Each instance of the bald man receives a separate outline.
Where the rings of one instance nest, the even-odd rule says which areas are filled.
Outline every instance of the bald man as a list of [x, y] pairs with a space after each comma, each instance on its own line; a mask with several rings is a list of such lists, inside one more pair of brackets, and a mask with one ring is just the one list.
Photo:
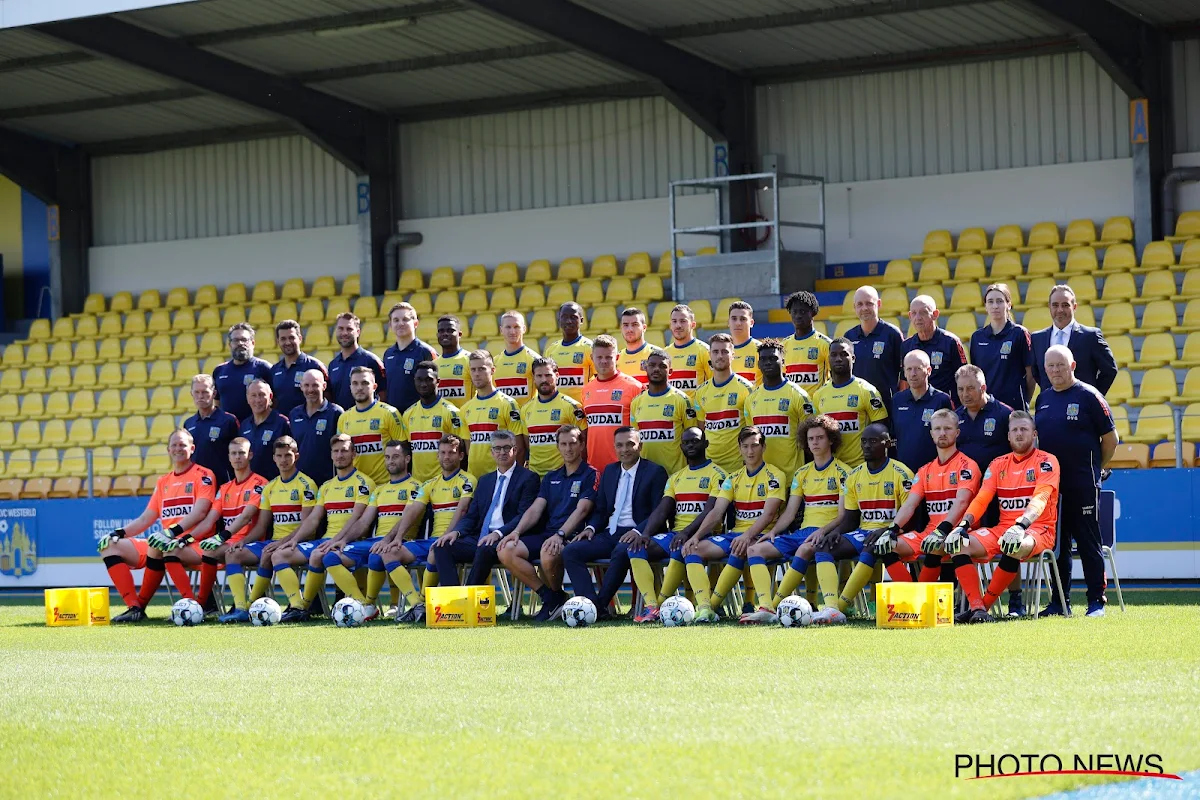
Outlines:
[[292, 436], [296, 439], [299, 449], [298, 469], [320, 486], [332, 478], [334, 473], [329, 440], [337, 431], [338, 420], [345, 411], [341, 406], [325, 399], [327, 380], [324, 371], [314, 368], [303, 373], [300, 380], [300, 389], [305, 402], [290, 409], [288, 416]]
[[257, 379], [248, 384], [245, 394], [250, 411], [249, 415], [241, 421], [238, 435], [248, 440], [251, 444], [251, 470], [269, 480], [278, 476], [279, 472], [273, 458], [273, 446], [276, 440], [283, 436], [290, 436], [290, 424], [288, 418], [272, 408], [273, 390], [267, 380]]
[[930, 431], [931, 421], [934, 413], [939, 410], [952, 408], [950, 395], [929, 385], [928, 379], [931, 373], [929, 358], [924, 351], [915, 350], [905, 355], [903, 364], [905, 379], [908, 386], [893, 397], [892, 424], [897, 442], [897, 458], [914, 472], [937, 457], [937, 449]]
[[898, 388], [902, 365], [903, 335], [898, 327], [891, 323], [880, 319], [882, 303], [876, 288], [868, 285], [860, 287], [854, 294], [854, 309], [860, 324], [850, 329], [844, 336], [854, 344], [853, 375], [862, 379], [876, 387], [890, 412], [892, 399]]
[[949, 394], [955, 406], [960, 403], [955, 378], [956, 371], [968, 362], [965, 349], [960, 339], [955, 335], [938, 327], [937, 323], [940, 313], [933, 298], [927, 295], [919, 295], [910, 302], [909, 315], [911, 336], [903, 342], [903, 355], [918, 349], [927, 353], [931, 367], [929, 382], [933, 387]]

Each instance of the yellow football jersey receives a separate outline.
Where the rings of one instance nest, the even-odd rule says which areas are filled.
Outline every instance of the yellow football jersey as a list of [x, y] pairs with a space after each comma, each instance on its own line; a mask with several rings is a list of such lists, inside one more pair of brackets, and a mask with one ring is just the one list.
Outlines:
[[581, 402], [583, 386], [596, 375], [592, 354], [593, 341], [581, 335], [574, 340], [568, 343], [559, 338], [548, 344], [543, 355], [553, 360], [558, 368], [557, 388], [561, 392], [577, 402]]
[[389, 480], [384, 460], [384, 447], [388, 440], [409, 440], [399, 411], [390, 405], [377, 400], [370, 406], [361, 412], [356, 406], [346, 409], [338, 420], [337, 431], [351, 436], [356, 457], [355, 466], [377, 484]]
[[414, 477], [419, 481], [430, 480], [440, 469], [438, 457], [439, 441], [444, 434], [452, 434], [467, 441], [468, 432], [460, 410], [447, 400], [439, 399], [427, 408], [420, 400], [404, 412], [403, 419], [412, 450], [411, 469]]
[[643, 341], [642, 346], [631, 351], [627, 348], [623, 348], [619, 351], [617, 359], [617, 370], [638, 380], [644, 387], [648, 382], [645, 370], [645, 359], [649, 356], [650, 346], [648, 342]]
[[726, 472], [710, 460], [696, 468], [686, 466], [670, 476], [665, 488], [664, 496], [675, 499], [675, 518], [671, 529], [676, 532], [681, 532], [704, 513], [705, 508], [710, 497], [715, 498], [719, 496], [722, 485], [728, 476]]
[[475, 390], [469, 376], [469, 352], [461, 348], [452, 356], [438, 356], [435, 360], [438, 370], [438, 397], [448, 401], [456, 407], [461, 408], [465, 402], [475, 395]]
[[537, 393], [533, 383], [532, 362], [539, 357], [537, 353], [525, 345], [511, 354], [506, 350], [494, 356], [495, 376], [495, 383], [500, 390], [514, 399], [521, 406]]
[[468, 466], [475, 474], [484, 474], [495, 470], [496, 464], [491, 452], [491, 435], [498, 430], [505, 430], [517, 435], [525, 434], [525, 430], [518, 402], [502, 391], [497, 390], [488, 395], [477, 395], [464, 405], [461, 413], [469, 435]]
[[889, 458], [878, 472], [873, 473], [865, 463], [853, 469], [847, 479], [844, 498], [845, 509], [860, 512], [859, 530], [873, 530], [885, 528], [892, 523], [897, 511], [905, 501], [913, 482], [913, 473], [897, 460]]
[[350, 518], [356, 504], [367, 505], [375, 488], [375, 483], [357, 469], [345, 478], [335, 476], [323, 484], [318, 491], [316, 504], [324, 507], [326, 522], [325, 538], [333, 538], [341, 532]]
[[850, 468], [833, 457], [823, 468], [811, 462], [796, 470], [790, 489], [790, 496], [800, 495], [803, 499], [802, 516], [799, 527], [807, 528], [822, 527], [834, 521], [838, 515], [839, 497], [844, 490]]
[[272, 479], [263, 492], [258, 506], [261, 510], [269, 512], [272, 516], [272, 529], [269, 538], [275, 540], [283, 539], [293, 533], [300, 526], [302, 509], [316, 506], [318, 490], [314, 482], [302, 473], [298, 472], [285, 482], [280, 476]]
[[828, 357], [830, 338], [815, 329], [802, 339], [793, 335], [784, 340], [784, 375], [787, 380], [807, 390], [810, 394], [828, 379]]
[[879, 393], [869, 382], [855, 376], [846, 384], [838, 387], [830, 381], [818, 388], [812, 398], [816, 413], [829, 416], [838, 422], [842, 435], [842, 443], [835, 457], [848, 466], [855, 467], [864, 462], [860, 442], [862, 431], [869, 423], [887, 419], [887, 410]]
[[700, 386], [695, 397], [698, 419], [702, 422], [708, 441], [707, 456], [729, 474], [741, 468], [742, 464], [737, 438], [741, 427], [744, 403], [754, 388], [752, 384], [735, 374], [720, 385], [711, 379]]
[[586, 431], [587, 424], [582, 405], [559, 390], [550, 400], [544, 401], [537, 395], [520, 410], [522, 422], [528, 437], [529, 455], [529, 468], [542, 477], [554, 470], [564, 466], [563, 458], [557, 448], [557, 431], [563, 424], [570, 424]]
[[711, 370], [709, 346], [698, 339], [693, 338], [689, 343], [679, 346], [673, 342], [665, 348], [671, 359], [669, 383], [672, 387], [684, 392], [690, 398], [694, 398], [699, 386], [711, 378]]
[[755, 386], [761, 384], [761, 373], [758, 367], [757, 354], [760, 341], [752, 337], [741, 345], [734, 345], [731, 365], [734, 372]]
[[433, 512], [433, 528], [432, 537], [437, 538], [444, 534], [449, 528], [457, 507], [463, 498], [471, 498], [476, 481], [472, 474], [459, 470], [447, 479], [441, 472], [434, 478], [421, 484], [412, 500], [426, 505], [427, 513]]
[[796, 439], [801, 423], [813, 413], [812, 402], [806, 392], [794, 384], [784, 381], [780, 386], [770, 389], [761, 385], [754, 389], [745, 401], [743, 411], [743, 424], [757, 426], [765, 438], [765, 452], [764, 459], [790, 475], [803, 463], [804, 453]]
[[746, 532], [763, 514], [766, 501], [770, 499], [786, 500], [787, 491], [786, 480], [781, 471], [768, 463], [763, 463], [753, 475], [743, 468], [728, 476], [722, 484], [719, 497], [729, 501], [734, 511], [734, 526], [731, 532], [737, 534]]
[[[370, 496], [369, 506], [377, 508], [376, 530], [374, 536], [379, 537], [387, 536], [399, 521], [409, 501], [414, 498], [421, 485], [413, 476], [407, 475], [377, 486]], [[418, 526], [409, 531], [409, 538], [414, 538], [419, 534]]]
[[682, 391], [669, 387], [662, 394], [654, 395], [647, 390], [634, 397], [630, 410], [631, 425], [637, 428], [641, 436], [642, 446], [642, 456], [664, 467], [669, 475], [681, 469], [687, 464], [679, 445], [683, 430], [696, 421], [696, 412], [690, 399]]

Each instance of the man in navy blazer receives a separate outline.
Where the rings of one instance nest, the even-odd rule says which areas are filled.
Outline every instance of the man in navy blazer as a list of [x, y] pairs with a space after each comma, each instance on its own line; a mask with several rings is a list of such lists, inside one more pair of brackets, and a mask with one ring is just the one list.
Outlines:
[[1059, 284], [1050, 293], [1050, 307], [1053, 325], [1032, 334], [1033, 366], [1035, 376], [1042, 392], [1052, 388], [1044, 367], [1045, 355], [1049, 347], [1060, 344], [1069, 348], [1074, 356], [1076, 364], [1075, 377], [1097, 389], [1102, 394], [1106, 394], [1113, 383], [1118, 371], [1114, 356], [1100, 329], [1082, 325], [1075, 320], [1074, 312], [1077, 307], [1076, 297], [1069, 285]]
[[[644, 530], [648, 519], [663, 497], [668, 476], [663, 467], [641, 457], [641, 438], [637, 429], [627, 426], [616, 428], [613, 441], [619, 461], [607, 466], [602, 474], [590, 522], [563, 550], [563, 562], [575, 595], [590, 598], [597, 606], [599, 618], [609, 617], [607, 608], [600, 608], [587, 563], [611, 557], [623, 536], [631, 531]], [[627, 572], [611, 568], [606, 576], [602, 596], [612, 597]]]
[[471, 563], [472, 567], [467, 577], [466, 585], [486, 585], [489, 581], [491, 569], [497, 564], [496, 547], [501, 538], [513, 530], [537, 497], [540, 484], [537, 474], [515, 463], [516, 437], [509, 431], [494, 431], [491, 437], [491, 451], [497, 466], [496, 471], [487, 473], [480, 478], [467, 511], [456, 525], [439, 538], [430, 551], [430, 557], [436, 565], [440, 585], [458, 585], [457, 563]]

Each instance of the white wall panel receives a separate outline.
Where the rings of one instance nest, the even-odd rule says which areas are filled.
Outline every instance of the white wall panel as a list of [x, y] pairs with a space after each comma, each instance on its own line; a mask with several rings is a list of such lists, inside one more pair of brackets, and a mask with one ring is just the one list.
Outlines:
[[662, 98], [643, 98], [401, 125], [399, 144], [403, 217], [410, 219], [488, 213], [664, 197], [670, 180], [710, 175], [713, 157], [711, 141], [672, 105]]
[[1127, 99], [1091, 57], [1077, 53], [763, 86], [758, 91], [759, 152], [782, 155], [782, 171], [822, 175], [831, 183], [937, 175], [1123, 158], [1129, 155]]
[[1172, 66], [1173, 112], [1175, 116], [1175, 151], [1179, 153], [1200, 151], [1200, 39], [1172, 42]]
[[296, 136], [163, 151], [141, 155], [102, 157], [93, 161], [94, 236], [98, 247], [347, 225], [356, 222], [356, 178], [353, 172], [306, 138]]

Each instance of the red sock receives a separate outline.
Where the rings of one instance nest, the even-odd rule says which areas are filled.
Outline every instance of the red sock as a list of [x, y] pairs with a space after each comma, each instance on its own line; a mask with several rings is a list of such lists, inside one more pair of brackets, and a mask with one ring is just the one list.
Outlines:
[[126, 606], [131, 608], [140, 606], [138, 595], [136, 591], [131, 569], [125, 562], [116, 557], [106, 557], [106, 567], [115, 588], [118, 592]]
[[138, 598], [138, 606], [145, 609], [156, 593], [164, 577], [163, 563], [160, 559], [148, 558], [146, 566], [143, 573], [141, 589]]
[[186, 569], [180, 561], [170, 561], [165, 564], [166, 571], [181, 597], [185, 599], [196, 599], [192, 590], [191, 581]]
[[[1019, 562], [1009, 557], [1005, 556], [997, 566], [987, 590], [982, 599], [985, 608], [990, 608], [1007, 588], [1014, 577], [1019, 571]], [[1013, 565], [1006, 564], [1007, 561], [1012, 561]]]
[[981, 595], [981, 588], [977, 570], [969, 556], [959, 554], [955, 556], [953, 560], [957, 577], [961, 588], [968, 600], [971, 609], [985, 609], [991, 605], [985, 603]]
[[898, 560], [894, 562], [886, 565], [886, 571], [892, 581], [899, 582], [912, 582], [912, 576], [907, 566]]
[[941, 567], [940, 563], [936, 566], [923, 565], [919, 573], [918, 582], [938, 582], [941, 576]]
[[196, 599], [202, 606], [207, 603], [212, 593], [218, 574], [219, 564], [216, 562], [203, 561], [200, 568], [200, 589]]

